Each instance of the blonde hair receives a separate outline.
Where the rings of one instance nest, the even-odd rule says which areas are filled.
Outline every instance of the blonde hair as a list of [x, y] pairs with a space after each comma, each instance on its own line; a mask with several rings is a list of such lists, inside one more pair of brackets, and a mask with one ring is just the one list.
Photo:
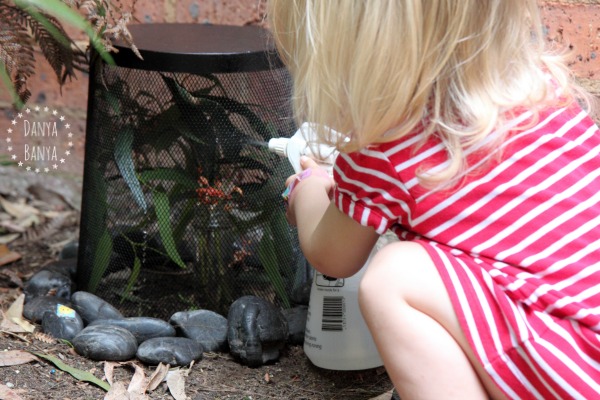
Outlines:
[[[538, 106], [558, 101], [557, 88], [563, 97], [571, 95], [571, 85], [568, 71], [559, 57], [545, 54], [542, 25], [536, 0], [269, 0], [268, 17], [279, 54], [291, 72], [294, 88], [293, 104], [298, 122], [308, 121], [332, 128], [342, 133], [342, 138], [334, 139], [323, 128], [319, 133], [322, 140], [336, 145], [340, 151], [351, 152], [372, 144], [392, 140], [414, 132], [423, 125], [427, 135], [437, 135], [446, 147], [450, 163], [446, 170], [425, 178], [429, 183], [442, 182], [454, 177], [465, 169], [463, 153], [466, 147], [479, 142], [495, 129], [505, 123], [512, 110], [524, 108], [536, 110]], [[546, 74], [550, 74], [555, 86], [549, 84]]]

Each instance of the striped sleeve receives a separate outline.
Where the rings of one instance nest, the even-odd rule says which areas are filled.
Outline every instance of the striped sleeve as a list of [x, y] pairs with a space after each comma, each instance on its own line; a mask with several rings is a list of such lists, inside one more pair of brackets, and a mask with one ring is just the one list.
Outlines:
[[379, 235], [384, 233], [394, 225], [408, 225], [413, 200], [404, 185], [399, 179], [390, 161], [384, 153], [373, 148], [368, 148], [357, 152], [339, 155], [334, 169], [334, 177], [336, 184], [334, 199], [336, 206], [343, 212], [364, 226], [373, 227]]

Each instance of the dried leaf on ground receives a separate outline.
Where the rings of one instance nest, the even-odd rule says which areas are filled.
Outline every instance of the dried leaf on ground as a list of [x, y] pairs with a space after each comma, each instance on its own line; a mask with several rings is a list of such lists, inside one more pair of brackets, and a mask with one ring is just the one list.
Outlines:
[[117, 362], [109, 361], [105, 361], [104, 364], [104, 372], [106, 381], [111, 385], [111, 388], [113, 386], [114, 376], [114, 370], [115, 366], [119, 366]]
[[170, 368], [169, 364], [160, 363], [156, 368], [154, 372], [150, 377], [145, 391], [152, 391], [156, 389], [160, 384], [160, 383], [164, 381]]
[[0, 273], [5, 276], [8, 277], [11, 283], [20, 288], [23, 288], [24, 284], [22, 279], [21, 278], [18, 273], [11, 269], [6, 268], [1, 270], [0, 269]]
[[62, 227], [66, 225], [68, 218], [74, 213], [70, 212], [59, 213], [55, 218], [50, 219], [47, 223], [37, 227], [31, 227], [25, 232], [23, 236], [23, 240], [28, 242], [37, 241], [48, 237], [58, 232]]
[[25, 364], [39, 359], [36, 356], [28, 352], [21, 350], [9, 350], [0, 352], [0, 367]]
[[17, 220], [13, 219], [9, 219], [11, 220], [6, 220], [0, 221], [0, 227], [1, 227], [5, 230], [11, 232], [22, 233], [27, 229], [14, 222]]
[[[0, 244], [1, 244], [5, 245], [10, 243], [17, 239], [20, 235], [19, 233], [10, 233], [12, 234], [8, 234], [0, 236]], [[5, 225], [2, 223], [0, 223], [1, 225]], [[9, 222], [7, 221], [2, 221], [5, 222]]]
[[23, 312], [24, 298], [25, 298], [24, 294], [20, 294], [17, 298], [11, 305], [7, 311], [3, 313], [4, 317], [2, 323], [0, 324], [0, 328], [6, 331], [16, 333], [32, 332], [35, 330], [35, 326], [23, 318]]
[[124, 362], [118, 362], [106, 361], [104, 364], [104, 371], [106, 380], [111, 386], [111, 392], [112, 390], [114, 375], [114, 369], [117, 367], [126, 366], [134, 368], [134, 374], [126, 390], [129, 399], [134, 400], [145, 400], [148, 398], [145, 394], [148, 386], [148, 379], [145, 375], [144, 369], [139, 364], [130, 361]]
[[0, 244], [0, 266], [6, 265], [18, 260], [21, 258], [21, 254], [18, 253], [10, 250], [6, 244]]
[[180, 369], [176, 369], [168, 372], [167, 377], [167, 385], [172, 396], [177, 400], [187, 400], [188, 398], [185, 392], [185, 378], [187, 375], [187, 373]]
[[0, 204], [6, 212], [15, 217], [20, 219], [28, 216], [34, 214], [39, 214], [39, 210], [36, 208], [28, 205], [22, 202], [18, 202], [14, 203], [7, 200], [0, 196]]
[[52, 188], [44, 186], [40, 184], [35, 184], [28, 187], [27, 190], [35, 198], [47, 204], [52, 209], [56, 209], [61, 210], [67, 207], [68, 203], [63, 195], [59, 193]]
[[39, 216], [35, 214], [31, 214], [21, 218], [17, 219], [15, 222], [16, 225], [20, 227], [25, 229], [33, 227], [35, 225], [39, 225], [44, 218]]
[[3, 318], [2, 317], [2, 322], [0, 324], [0, 331], [12, 334], [19, 333], [30, 333], [17, 324], [16, 324], [9, 319], [4, 312], [2, 312]]
[[130, 394], [132, 399], [138, 399], [142, 400], [148, 397], [145, 395], [148, 379], [145, 375], [143, 367], [142, 367], [136, 363], [130, 363], [135, 369], [135, 371], [127, 390]]
[[130, 400], [130, 397], [125, 386], [125, 382], [117, 381], [111, 386], [109, 391], [105, 394], [104, 400]]
[[0, 399], [7, 400], [24, 400], [23, 398], [19, 396], [19, 393], [23, 393], [27, 391], [22, 389], [16, 390], [11, 389], [6, 386], [7, 385], [0, 384]]

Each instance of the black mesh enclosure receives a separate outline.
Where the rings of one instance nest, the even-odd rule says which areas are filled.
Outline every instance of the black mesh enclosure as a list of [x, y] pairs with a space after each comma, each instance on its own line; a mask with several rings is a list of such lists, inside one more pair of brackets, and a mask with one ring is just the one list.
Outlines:
[[[154, 35], [185, 35], [203, 38], [216, 49], [222, 41], [223, 51], [201, 49], [192, 54], [184, 48], [180, 56], [175, 49], [164, 52], [147, 50], [162, 45], [153, 42], [148, 32], [131, 31], [148, 42], [139, 46], [145, 61], [140, 61], [125, 48], [121, 49], [115, 67], [99, 62], [91, 69], [77, 284], [79, 289], [92, 292], [108, 301], [128, 316], [149, 316], [167, 318], [176, 311], [200, 308], [226, 313], [231, 302], [242, 295], [253, 294], [270, 300], [282, 307], [289, 306], [291, 292], [306, 282], [309, 272], [297, 244], [296, 231], [287, 225], [281, 194], [285, 178], [293, 172], [287, 160], [269, 152], [265, 144], [271, 137], [292, 135], [295, 129], [290, 110], [290, 80], [286, 69], [281, 66], [272, 50], [266, 50], [266, 32], [260, 28], [164, 24], [152, 27]], [[249, 39], [249, 50], [229, 48]], [[251, 49], [257, 42], [263, 47], [258, 50]]]

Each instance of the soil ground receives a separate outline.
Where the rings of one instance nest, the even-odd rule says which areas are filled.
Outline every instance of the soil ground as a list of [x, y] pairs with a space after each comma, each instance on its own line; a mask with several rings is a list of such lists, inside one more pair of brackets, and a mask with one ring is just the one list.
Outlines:
[[[203, 359], [192, 366], [185, 380], [185, 393], [190, 400], [217, 399], [257, 400], [262, 399], [304, 399], [309, 400], [334, 399], [357, 400], [378, 398], [382, 400], [391, 398], [392, 385], [383, 368], [361, 371], [330, 371], [314, 367], [304, 354], [301, 346], [288, 346], [276, 363], [257, 368], [249, 368], [240, 364], [227, 353], [205, 353]], [[103, 399], [107, 392], [93, 384], [82, 382], [46, 361], [40, 360], [18, 365], [4, 366], [0, 363], [0, 398], [32, 400], [53, 399], [60, 400]], [[28, 240], [20, 239], [8, 244], [9, 250], [21, 254], [21, 259], [0, 266], [0, 308], [5, 311], [22, 292], [22, 284], [40, 268], [49, 262], [57, 259], [57, 253], [62, 244], [78, 239], [78, 212], [74, 210], [75, 217], [50, 235], [39, 234]], [[68, 344], [60, 342], [46, 343], [34, 334], [0, 331], [0, 351], [19, 350], [43, 352], [59, 358], [68, 366], [91, 372], [101, 380], [105, 377], [104, 362], [93, 361], [77, 355]], [[12, 173], [6, 168], [0, 166], [0, 195], [12, 202], [24, 201], [28, 204], [39, 207], [50, 200], [32, 192], [31, 185], [62, 190], [60, 197], [72, 206], [77, 207], [80, 184], [72, 181], [49, 180], [28, 182], [22, 172]], [[154, 390], [147, 393], [148, 399], [173, 399], [164, 381]], [[116, 368], [114, 380], [124, 381], [126, 387], [134, 374], [131, 368]], [[147, 377], [153, 373], [154, 367], [141, 364]], [[20, 397], [12, 397], [6, 392], [7, 388]]]

